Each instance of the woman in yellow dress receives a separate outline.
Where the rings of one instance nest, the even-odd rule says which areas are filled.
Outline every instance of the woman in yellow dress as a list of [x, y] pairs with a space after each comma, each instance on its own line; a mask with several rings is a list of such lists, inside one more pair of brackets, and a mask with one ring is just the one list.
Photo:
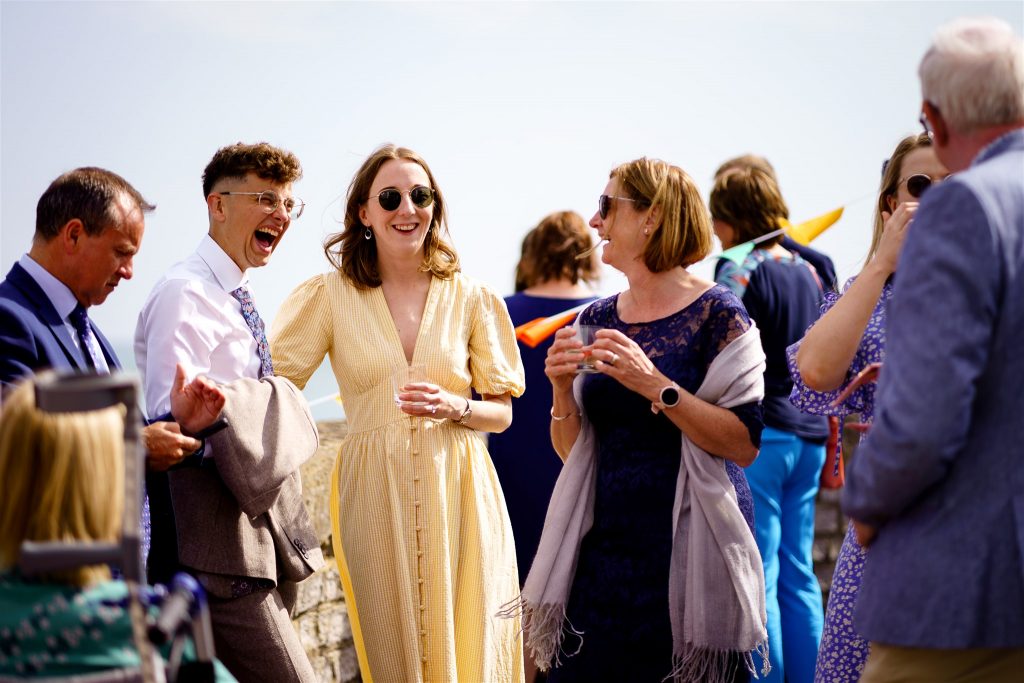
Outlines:
[[[336, 270], [303, 282], [284, 303], [273, 324], [271, 345], [275, 371], [301, 387], [329, 354], [348, 421], [348, 433], [336, 460], [331, 491], [333, 541], [364, 681], [523, 681], [519, 622], [496, 617], [501, 605], [519, 594], [514, 543], [505, 502], [481, 432], [503, 432], [512, 420], [511, 398], [524, 392], [524, 374], [507, 308], [497, 294], [459, 272], [458, 256], [440, 233], [447, 230], [444, 199], [424, 159], [409, 149], [385, 144], [364, 161], [349, 187], [343, 231], [327, 237], [324, 251]], [[416, 365], [426, 377], [392, 389], [392, 376]]]

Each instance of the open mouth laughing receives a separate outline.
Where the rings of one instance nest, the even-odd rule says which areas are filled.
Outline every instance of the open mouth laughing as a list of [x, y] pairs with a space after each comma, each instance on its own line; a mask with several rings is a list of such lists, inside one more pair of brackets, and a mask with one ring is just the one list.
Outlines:
[[261, 251], [266, 253], [270, 253], [283, 232], [281, 228], [274, 226], [262, 226], [257, 228], [253, 235], [254, 239]]

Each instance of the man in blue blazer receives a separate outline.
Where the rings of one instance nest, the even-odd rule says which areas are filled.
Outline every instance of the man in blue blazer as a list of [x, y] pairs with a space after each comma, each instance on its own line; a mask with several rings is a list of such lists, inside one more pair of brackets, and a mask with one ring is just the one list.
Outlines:
[[[140, 246], [144, 230], [144, 214], [153, 209], [133, 186], [116, 174], [100, 168], [78, 168], [55, 179], [38, 201], [36, 228], [31, 248], [11, 269], [0, 286], [0, 387], [5, 388], [38, 370], [48, 368], [104, 372], [120, 368], [120, 363], [105, 335], [88, 318], [88, 308], [103, 303], [121, 280], [132, 278], [133, 258]], [[181, 433], [177, 423], [161, 421], [150, 424], [143, 431], [149, 468], [163, 471], [200, 447], [199, 442]]]
[[842, 500], [864, 546], [870, 545], [854, 616], [857, 630], [872, 643], [862, 681], [1020, 681], [1024, 675], [1024, 290], [1024, 44], [1006, 23], [995, 19], [958, 19], [939, 29], [920, 66], [924, 124], [939, 158], [955, 174], [924, 196], [904, 246], [888, 314], [887, 355], [878, 386], [874, 426], [852, 462]]

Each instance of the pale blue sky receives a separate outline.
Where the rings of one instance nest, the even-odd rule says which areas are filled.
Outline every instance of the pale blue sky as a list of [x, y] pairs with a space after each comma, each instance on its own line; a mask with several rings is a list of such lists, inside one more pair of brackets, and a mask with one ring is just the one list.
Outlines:
[[[56, 175], [80, 165], [98, 165], [119, 172], [159, 207], [149, 218], [134, 277], [91, 313], [108, 335], [123, 344], [132, 336], [138, 311], [159, 274], [192, 251], [207, 226], [199, 175], [215, 150], [228, 142], [265, 140], [296, 152], [306, 173], [295, 188], [308, 210], [291, 227], [269, 266], [252, 272], [258, 306], [270, 321], [293, 286], [328, 267], [319, 247], [325, 235], [336, 230], [345, 189], [360, 161], [386, 140], [414, 148], [428, 160], [449, 203], [452, 236], [468, 273], [509, 294], [521, 236], [547, 212], [572, 208], [589, 220], [612, 165], [643, 155], [662, 158], [689, 171], [706, 195], [712, 172], [723, 159], [745, 152], [763, 153], [775, 165], [794, 222], [853, 201], [843, 219], [814, 244], [833, 256], [842, 277], [855, 273], [866, 251], [881, 162], [901, 136], [918, 130], [919, 92], [915, 69], [936, 27], [955, 16], [992, 14], [1023, 30], [1024, 2], [490, 3], [4, 2], [0, 4], [0, 266], [4, 274], [30, 243], [37, 198]], [[601, 290], [621, 290], [624, 281], [609, 272]]]

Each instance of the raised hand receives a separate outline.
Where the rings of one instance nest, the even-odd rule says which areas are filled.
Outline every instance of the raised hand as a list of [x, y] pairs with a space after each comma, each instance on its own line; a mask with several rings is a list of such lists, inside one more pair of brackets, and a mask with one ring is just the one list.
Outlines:
[[887, 276], [896, 271], [899, 256], [909, 226], [918, 207], [918, 202], [903, 202], [891, 213], [883, 211], [884, 226], [878, 248], [873, 258], [884, 270]]
[[225, 397], [216, 384], [200, 375], [186, 383], [186, 372], [182, 365], [178, 364], [170, 395], [171, 413], [185, 434], [193, 434], [205, 428], [217, 419], [225, 404]]
[[556, 391], [565, 392], [571, 391], [572, 383], [577, 371], [578, 364], [583, 357], [583, 346], [572, 327], [565, 327], [556, 332], [555, 339], [547, 354], [545, 361], [545, 373]]

